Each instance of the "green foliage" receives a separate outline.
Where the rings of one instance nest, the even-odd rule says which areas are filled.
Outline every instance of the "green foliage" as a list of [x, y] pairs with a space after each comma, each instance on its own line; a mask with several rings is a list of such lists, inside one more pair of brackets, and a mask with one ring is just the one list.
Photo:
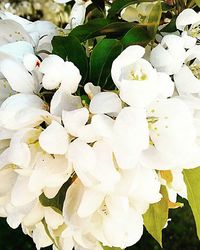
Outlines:
[[71, 183], [71, 179], [70, 179], [65, 183], [63, 185], [56, 196], [55, 197], [50, 199], [46, 197], [44, 193], [41, 194], [39, 198], [41, 204], [45, 207], [52, 207], [54, 209], [58, 212], [62, 212], [64, 200], [65, 200], [65, 196], [66, 192], [69, 187]]
[[176, 16], [174, 16], [169, 23], [170, 24], [167, 24], [162, 30], [161, 28], [161, 32], [168, 32], [166, 33], [175, 32], [177, 30], [176, 27]]
[[161, 200], [157, 203], [153, 204], [151, 204], [148, 210], [144, 215], [143, 217], [144, 219], [144, 224], [147, 230], [160, 245], [162, 248], [162, 231], [167, 221], [168, 217], [168, 196], [166, 188], [163, 185], [161, 188], [161, 193], [163, 196]]
[[200, 0], [195, 0], [196, 5], [199, 7], [200, 7]]
[[155, 36], [159, 25], [162, 13], [161, 1], [159, 0], [158, 0], [156, 4], [153, 7], [148, 18], [147, 29], [149, 33], [150, 37], [154, 39]]
[[188, 200], [190, 205], [195, 219], [197, 231], [198, 238], [200, 239], [200, 167], [193, 169], [187, 169], [183, 171], [185, 183], [186, 183], [187, 189]]
[[139, 26], [135, 26], [128, 31], [121, 40], [124, 46], [124, 47], [128, 47], [130, 45], [136, 45], [146, 46], [151, 40], [151, 39], [147, 31], [144, 27], [137, 25]]
[[82, 82], [85, 82], [87, 76], [88, 70], [88, 61], [84, 47], [81, 44], [77, 38], [71, 35], [71, 36], [66, 37], [62, 37], [58, 36], [54, 37], [52, 41], [53, 51], [52, 53], [62, 57], [65, 61], [67, 57], [67, 59], [75, 64], [79, 69], [82, 76]]
[[80, 41], [81, 42], [86, 41], [86, 40], [96, 36], [99, 35], [97, 34], [101, 35], [101, 30], [107, 26], [110, 22], [109, 20], [102, 18], [96, 18], [98, 19], [90, 20], [88, 23], [81, 25], [78, 26], [71, 31], [70, 35], [73, 36], [77, 37]]
[[70, 36], [75, 36], [80, 40], [78, 41], [83, 42], [89, 39], [94, 38], [100, 36], [114, 36], [117, 38], [124, 34], [136, 24], [129, 22], [111, 22], [110, 20], [102, 18], [96, 18], [98, 19], [91, 20], [87, 23], [79, 26], [72, 30], [70, 34]]
[[115, 247], [109, 247], [105, 246], [107, 247], [103, 246], [103, 249], [106, 250], [123, 250], [121, 248]]
[[97, 85], [101, 86], [103, 88], [108, 88], [106, 89], [113, 88], [114, 86], [114, 84], [113, 84], [110, 76], [112, 63], [115, 58], [121, 53], [122, 49], [122, 45], [119, 40], [113, 39], [104, 39], [98, 43], [95, 47], [91, 55], [90, 62], [90, 80]]

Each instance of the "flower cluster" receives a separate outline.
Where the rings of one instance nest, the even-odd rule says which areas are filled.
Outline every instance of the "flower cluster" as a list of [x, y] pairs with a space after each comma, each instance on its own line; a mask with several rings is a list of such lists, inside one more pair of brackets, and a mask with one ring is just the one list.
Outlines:
[[[0, 217], [7, 217], [7, 222], [12, 228], [16, 228], [21, 224], [24, 233], [32, 237], [38, 249], [51, 245], [56, 250], [76, 249], [101, 250], [103, 246], [125, 248], [134, 244], [139, 240], [143, 233], [144, 216], [150, 206], [165, 198], [170, 205], [175, 207], [177, 194], [187, 198], [187, 192], [182, 173], [183, 169], [199, 167], [200, 163], [200, 66], [199, 31], [200, 15], [190, 9], [186, 9], [178, 17], [176, 22], [178, 34], [167, 34], [149, 53], [145, 53], [145, 48], [138, 45], [129, 46], [113, 61], [111, 71], [112, 80], [117, 88], [113, 91], [105, 91], [89, 81], [84, 87], [85, 95], [77, 95], [82, 76], [73, 62], [67, 61], [52, 53], [51, 38], [60, 32], [58, 28], [49, 22], [39, 21], [33, 23], [8, 13], [1, 13], [0, 28], [0, 151]], [[164, 196], [161, 186], [167, 190], [168, 196]]]

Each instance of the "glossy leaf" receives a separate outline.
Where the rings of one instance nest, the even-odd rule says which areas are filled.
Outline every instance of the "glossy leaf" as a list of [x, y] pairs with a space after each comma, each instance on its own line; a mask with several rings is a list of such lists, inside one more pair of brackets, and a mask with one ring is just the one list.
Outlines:
[[167, 33], [171, 32], [175, 32], [177, 30], [176, 27], [176, 16], [174, 16], [168, 24], [162, 29], [161, 28], [161, 32], [167, 32]]
[[194, 217], [196, 225], [198, 238], [200, 239], [200, 167], [193, 169], [189, 169], [183, 170], [183, 172], [185, 183], [187, 187], [187, 193], [189, 204], [192, 210]]
[[164, 227], [167, 221], [168, 217], [168, 196], [167, 192], [166, 187], [162, 186], [161, 189], [161, 193], [163, 196], [161, 200], [157, 203], [153, 204], [150, 205], [148, 211], [144, 214], [143, 219], [144, 217], [144, 224], [147, 230], [160, 245], [162, 248], [162, 230]]
[[151, 39], [147, 31], [144, 27], [140, 26], [135, 26], [127, 32], [121, 40], [124, 46], [125, 47], [136, 44], [138, 45], [145, 46], [149, 43]]
[[110, 77], [111, 72], [111, 68], [113, 60], [121, 53], [122, 49], [122, 45], [119, 40], [113, 39], [104, 39], [98, 43], [95, 47], [91, 55], [90, 62], [90, 80], [94, 85], [98, 85], [102, 87], [102, 88], [111, 89], [114, 87], [114, 83], [112, 81]]
[[77, 38], [73, 36], [63, 37], [55, 36], [52, 41], [53, 51], [52, 53], [62, 57], [65, 61], [66, 59], [72, 62], [79, 68], [82, 78], [81, 82], [85, 82], [86, 78], [87, 78], [88, 68], [88, 61], [85, 50], [78, 39]]
[[162, 12], [161, 2], [162, 1], [158, 0], [156, 4], [153, 7], [150, 13], [148, 20], [147, 29], [149, 33], [149, 35], [153, 38], [155, 37], [158, 27], [159, 26]]
[[76, 36], [80, 41], [81, 42], [85, 41], [88, 39], [100, 36], [104, 36], [109, 35], [107, 36], [115, 35], [115, 37], [120, 37], [120, 36], [125, 34], [127, 31], [133, 27], [134, 23], [122, 22], [115, 22], [111, 23], [110, 21], [106, 19], [99, 18], [89, 21], [87, 24], [81, 25], [77, 27], [73, 30], [71, 31], [70, 35]]

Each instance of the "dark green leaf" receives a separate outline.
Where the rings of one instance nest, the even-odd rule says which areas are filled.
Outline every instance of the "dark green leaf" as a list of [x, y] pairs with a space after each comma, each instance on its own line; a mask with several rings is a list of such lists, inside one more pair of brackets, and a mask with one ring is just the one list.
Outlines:
[[152, 2], [155, 0], [117, 0], [112, 3], [111, 7], [108, 12], [108, 18], [112, 19], [115, 15], [119, 14], [121, 10], [129, 5], [133, 4], [137, 4], [141, 2]]
[[168, 194], [165, 186], [162, 186], [161, 189], [161, 193], [163, 196], [163, 197], [158, 203], [152, 204], [150, 206], [148, 210], [144, 215], [143, 217], [144, 219], [144, 224], [147, 230], [153, 237], [161, 246], [162, 248], [162, 230], [164, 227], [167, 221], [168, 217]]
[[81, 25], [80, 25], [75, 28], [70, 32], [70, 36], [75, 36], [82, 42], [94, 36], [93, 34], [97, 33], [104, 27], [110, 23], [111, 22], [106, 19], [102, 18], [99, 18], [92, 20], [85, 24]]
[[121, 40], [125, 48], [126, 47], [130, 45], [134, 45], [135, 44], [145, 46], [149, 43], [151, 39], [147, 31], [144, 27], [138, 26], [136, 26], [134, 27], [128, 31], [125, 35]]
[[200, 167], [193, 169], [185, 169], [183, 172], [185, 183], [187, 187], [187, 192], [188, 200], [192, 210], [194, 217], [196, 225], [198, 238], [200, 239]]
[[173, 5], [170, 5], [165, 2], [161, 2], [162, 10], [163, 12], [167, 12], [170, 11], [175, 8]]
[[82, 82], [86, 82], [85, 81], [87, 77], [88, 69], [88, 61], [85, 50], [78, 39], [77, 38], [73, 36], [63, 37], [55, 36], [52, 41], [53, 51], [52, 53], [57, 55], [61, 57], [65, 60], [67, 59], [75, 64], [79, 69], [82, 76]]
[[90, 62], [90, 81], [92, 81], [94, 85], [98, 85], [102, 87], [102, 88], [111, 89], [115, 86], [114, 85], [110, 77], [112, 63], [115, 58], [120, 54], [122, 50], [122, 46], [121, 42], [115, 39], [104, 39], [98, 43], [95, 47], [91, 55]]
[[50, 199], [46, 197], [44, 193], [41, 194], [39, 198], [41, 204], [45, 207], [51, 207], [58, 211], [58, 212], [62, 212], [64, 200], [65, 198], [66, 192], [69, 187], [71, 183], [71, 179], [69, 179], [61, 188], [58, 193], [55, 197]]
[[81, 42], [85, 41], [85, 40], [99, 36], [107, 35], [109, 36], [114, 35], [118, 37], [122, 35], [135, 25], [135, 23], [123, 22], [114, 22], [112, 23], [106, 19], [97, 18], [99, 19], [90, 20], [87, 24], [81, 25], [77, 27], [73, 30], [71, 31], [70, 35], [76, 36]]
[[92, 0], [92, 1], [96, 6], [97, 8], [103, 11], [105, 10], [105, 1], [103, 0]]
[[167, 24], [162, 30], [161, 28], [161, 32], [165, 32], [169, 33], [170, 32], [175, 32], [177, 30], [176, 25], [176, 16], [174, 16], [171, 20], [169, 24]]
[[153, 7], [150, 13], [148, 20], [147, 29], [149, 33], [149, 35], [153, 38], [155, 37], [158, 27], [160, 23], [161, 15], [162, 13], [161, 2], [162, 1], [158, 0], [156, 4]]

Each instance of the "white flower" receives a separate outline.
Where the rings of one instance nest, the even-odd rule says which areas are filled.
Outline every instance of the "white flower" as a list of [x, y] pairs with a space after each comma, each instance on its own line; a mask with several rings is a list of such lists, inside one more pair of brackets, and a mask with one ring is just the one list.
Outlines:
[[94, 95], [94, 96], [91, 100], [89, 108], [90, 112], [94, 114], [108, 114], [112, 116], [115, 116], [121, 111], [122, 107], [122, 103], [117, 94], [116, 94], [112, 92], [101, 92]]
[[[184, 9], [178, 16], [176, 20], [176, 25], [177, 29], [181, 30], [186, 38], [191, 40], [191, 43], [193, 40], [193, 46], [197, 40], [200, 37], [199, 33], [200, 29], [199, 24], [200, 26], [200, 14], [195, 12], [193, 9]], [[190, 47], [192, 47], [191, 45]]]
[[16, 94], [6, 99], [2, 104], [0, 108], [0, 126], [6, 129], [15, 130], [17, 130], [24, 127], [34, 127], [40, 124], [44, 121], [48, 123], [51, 121], [52, 117], [45, 109], [46, 109], [46, 105], [38, 96], [29, 94]]
[[32, 74], [29, 73], [22, 63], [18, 62], [15, 60], [10, 58], [6, 58], [0, 62], [0, 73], [6, 78], [10, 85], [13, 90], [18, 92], [25, 93], [38, 93], [41, 87], [39, 79], [36, 77], [36, 73], [33, 72]]
[[75, 0], [75, 4], [73, 6], [71, 10], [69, 19], [69, 23], [66, 27], [66, 29], [72, 29], [84, 23], [86, 11], [86, 7], [90, 4], [90, 1], [79, 0]]
[[174, 75], [174, 79], [177, 90], [180, 95], [195, 95], [193, 94], [199, 95], [200, 93], [200, 89], [199, 85], [200, 81], [200, 46], [197, 45], [187, 51], [187, 57], [185, 61], [185, 64], [183, 65], [178, 73]]
[[60, 86], [61, 90], [62, 90], [67, 93], [71, 94], [76, 92], [79, 83], [81, 79], [80, 71], [79, 70], [72, 62], [64, 61], [63, 59], [56, 55], [51, 55], [49, 56], [43, 60], [40, 66], [40, 70], [44, 75], [42, 82], [44, 88], [49, 90], [58, 88]]
[[158, 74], [148, 61], [142, 58], [145, 52], [144, 48], [137, 45], [127, 47], [113, 62], [111, 72], [113, 80], [116, 85], [120, 91], [120, 96], [123, 101], [132, 106], [145, 107], [151, 103], [155, 99], [160, 96], [165, 97], [173, 95], [173, 83], [168, 76]]
[[197, 136], [195, 127], [193, 123], [193, 118], [192, 113], [186, 104], [182, 101], [177, 98], [173, 98], [165, 100], [160, 100], [156, 102], [152, 103], [148, 110], [149, 121], [150, 131], [150, 136], [153, 146], [150, 146], [148, 150], [144, 151], [142, 161], [145, 166], [155, 169], [190, 168], [199, 166], [199, 159], [200, 161], [199, 152], [200, 149], [196, 142], [196, 136]]
[[52, 123], [41, 133], [39, 137], [39, 141], [41, 148], [50, 154], [57, 154], [62, 155], [66, 153], [68, 148], [69, 141], [69, 137], [67, 132], [65, 128], [57, 122], [56, 121], [52, 121]]
[[160, 72], [164, 72], [168, 74], [169, 75], [171, 75], [178, 72], [183, 64], [186, 57], [186, 52], [184, 48], [184, 39], [178, 36], [174, 35], [167, 35], [162, 39], [161, 44], [158, 44], [152, 51], [150, 57], [150, 61], [155, 68]]
[[136, 165], [140, 156], [141, 152], [147, 148], [149, 144], [149, 137], [148, 124], [146, 118], [145, 110], [130, 107], [126, 107], [120, 112], [115, 121], [113, 128], [113, 148], [117, 163], [119, 168], [126, 169], [134, 168]]

